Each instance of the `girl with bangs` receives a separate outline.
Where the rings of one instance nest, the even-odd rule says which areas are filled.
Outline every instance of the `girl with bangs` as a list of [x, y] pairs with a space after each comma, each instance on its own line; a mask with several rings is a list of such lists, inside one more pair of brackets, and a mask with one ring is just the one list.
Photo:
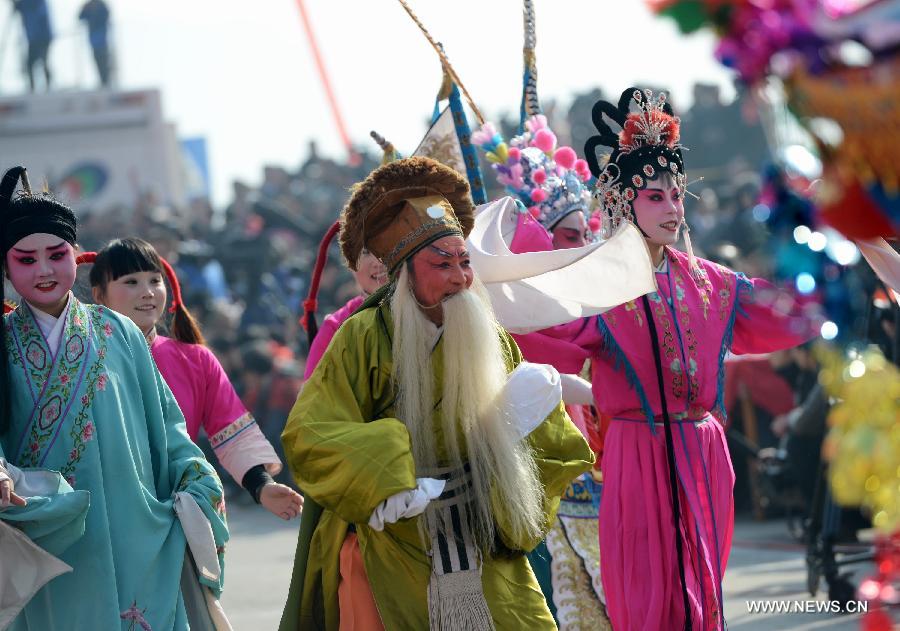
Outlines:
[[[236, 394], [218, 360], [206, 346], [198, 325], [182, 301], [180, 286], [174, 271], [148, 242], [134, 238], [113, 240], [98, 252], [80, 255], [79, 262], [92, 262], [90, 281], [94, 300], [130, 318], [143, 333], [162, 376], [171, 389], [185, 417], [189, 436], [196, 441], [201, 428], [206, 432], [217, 458], [228, 473], [250, 493], [256, 503], [261, 504], [271, 513], [286, 520], [296, 517], [302, 508], [302, 497], [287, 486], [275, 482], [272, 477], [280, 472], [282, 465], [274, 450]], [[157, 326], [164, 317], [167, 302], [166, 278], [172, 290], [170, 337], [158, 334]]]

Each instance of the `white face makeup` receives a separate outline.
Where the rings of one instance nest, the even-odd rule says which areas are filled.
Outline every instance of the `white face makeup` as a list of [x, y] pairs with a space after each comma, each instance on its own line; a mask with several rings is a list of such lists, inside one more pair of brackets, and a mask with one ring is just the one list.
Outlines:
[[19, 240], [8, 252], [5, 260], [7, 274], [15, 290], [31, 305], [57, 318], [65, 306], [68, 299], [68, 293], [75, 281], [76, 269], [74, 250], [73, 246], [58, 236], [45, 233], [34, 233]]
[[554, 249], [563, 249], [581, 247], [587, 244], [588, 240], [588, 227], [583, 213], [579, 211], [572, 212], [561, 220], [552, 230], [553, 242]]
[[637, 196], [632, 205], [636, 220], [651, 247], [660, 247], [668, 245], [673, 245], [678, 241], [679, 233], [684, 217], [683, 193], [674, 178], [666, 176], [655, 180], [648, 181], [646, 188], [637, 192]]

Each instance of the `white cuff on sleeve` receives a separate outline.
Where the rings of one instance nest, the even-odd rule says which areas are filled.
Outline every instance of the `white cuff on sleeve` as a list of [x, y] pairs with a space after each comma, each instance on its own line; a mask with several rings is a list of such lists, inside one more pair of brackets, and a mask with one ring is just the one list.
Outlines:
[[[277, 475], [282, 469], [282, 464], [272, 446], [265, 437], [259, 427], [255, 422], [241, 429], [239, 433], [223, 442], [217, 444], [211, 439], [214, 451], [221, 464], [237, 483], [241, 484], [244, 476], [249, 469], [262, 463], [270, 475]], [[219, 432], [216, 437], [223, 433]]]

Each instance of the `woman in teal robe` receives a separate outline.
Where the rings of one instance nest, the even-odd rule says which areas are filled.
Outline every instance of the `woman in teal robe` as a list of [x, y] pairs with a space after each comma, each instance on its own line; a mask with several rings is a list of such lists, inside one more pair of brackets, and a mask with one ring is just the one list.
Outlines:
[[[182, 414], [155, 366], [143, 335], [129, 319], [101, 306], [83, 305], [68, 291], [68, 302], [59, 317], [65, 321], [55, 354], [37, 319], [43, 315], [25, 301], [3, 318], [11, 409], [0, 433], [0, 458], [21, 469], [37, 468], [58, 471], [75, 490], [91, 493], [83, 536], [63, 550], [50, 551], [74, 570], [56, 577], [39, 590], [11, 625], [11, 630], [52, 631], [56, 629], [173, 631], [190, 628], [181, 589], [182, 568], [186, 560], [186, 536], [174, 509], [176, 492], [186, 492], [198, 505], [209, 524], [218, 554], [219, 568], [203, 563], [198, 579], [217, 596], [222, 587], [221, 552], [228, 535], [224, 517], [221, 482], [187, 434]], [[21, 526], [39, 501], [0, 509], [0, 519]], [[40, 544], [34, 533], [53, 528], [55, 524], [31, 524], [22, 530]], [[40, 517], [51, 523], [55, 516], [46, 510]], [[16, 200], [6, 205], [4, 221], [9, 216]]]

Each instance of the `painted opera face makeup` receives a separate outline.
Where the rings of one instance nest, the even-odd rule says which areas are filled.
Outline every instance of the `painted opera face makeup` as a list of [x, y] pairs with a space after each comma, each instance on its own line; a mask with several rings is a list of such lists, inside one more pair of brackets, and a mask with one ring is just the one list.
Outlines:
[[124, 275], [107, 283], [104, 293], [99, 296], [99, 288], [95, 288], [95, 298], [113, 310], [130, 318], [146, 336], [162, 316], [167, 302], [167, 292], [162, 273], [157, 271], [142, 271]]
[[439, 325], [442, 321], [441, 302], [470, 287], [474, 278], [474, 273], [471, 267], [469, 254], [463, 238], [458, 236], [449, 236], [438, 240], [424, 248], [412, 257], [412, 279], [414, 296], [422, 309], [431, 320]]
[[76, 272], [75, 256], [73, 246], [57, 236], [45, 233], [35, 233], [20, 239], [7, 253], [5, 262], [8, 277], [16, 291], [32, 306], [55, 317], [59, 317], [67, 303], [68, 293], [74, 284]]
[[637, 223], [643, 231], [650, 246], [660, 246], [673, 245], [678, 241], [680, 229], [683, 223], [684, 213], [683, 192], [673, 178], [666, 177], [648, 182], [646, 188], [637, 192], [637, 198], [631, 203]]
[[363, 250], [357, 262], [357, 269], [354, 273], [356, 280], [360, 287], [366, 295], [370, 295], [376, 291], [387, 282], [387, 269], [375, 256], [366, 250]]
[[583, 213], [579, 211], [571, 212], [571, 213], [561, 220], [557, 224], [552, 231], [552, 242], [555, 250], [581, 247], [587, 244], [587, 240], [588, 226]]

